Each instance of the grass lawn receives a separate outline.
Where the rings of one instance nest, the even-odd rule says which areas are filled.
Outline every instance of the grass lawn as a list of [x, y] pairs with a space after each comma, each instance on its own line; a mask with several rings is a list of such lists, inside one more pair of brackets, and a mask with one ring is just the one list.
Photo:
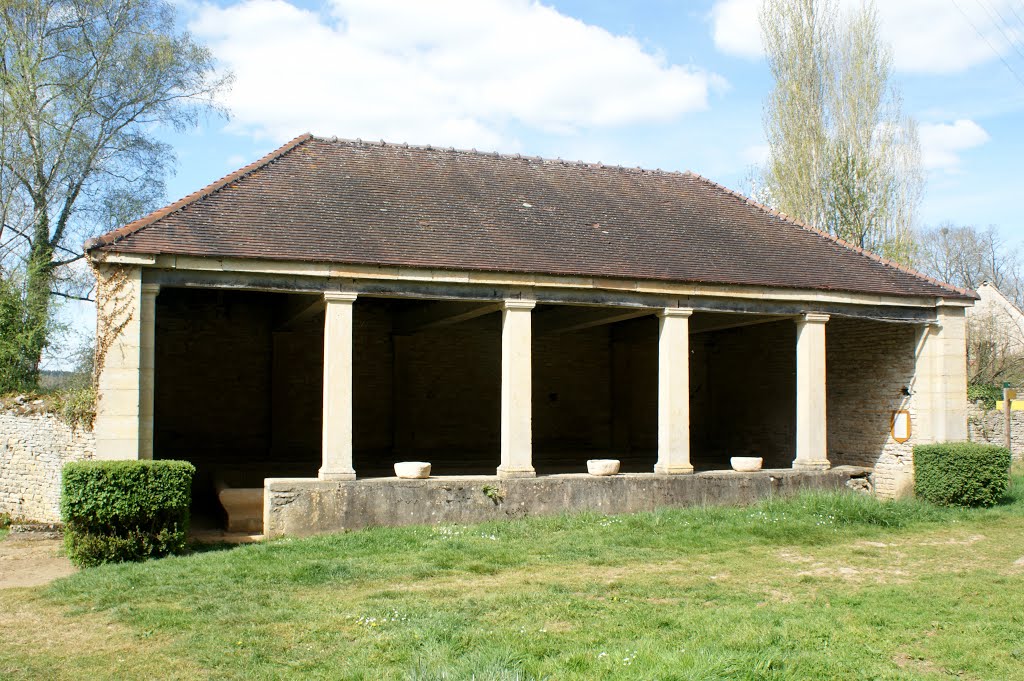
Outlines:
[[745, 508], [682, 509], [627, 516], [578, 515], [471, 526], [384, 528], [304, 540], [283, 540], [139, 564], [93, 568], [42, 589], [0, 591], [0, 614], [5, 624], [0, 654], [0, 678], [280, 678], [293, 676], [366, 679], [1024, 679], [1024, 476], [1017, 475], [1007, 503], [989, 511], [944, 510], [911, 501], [882, 503], [856, 495], [812, 495]]

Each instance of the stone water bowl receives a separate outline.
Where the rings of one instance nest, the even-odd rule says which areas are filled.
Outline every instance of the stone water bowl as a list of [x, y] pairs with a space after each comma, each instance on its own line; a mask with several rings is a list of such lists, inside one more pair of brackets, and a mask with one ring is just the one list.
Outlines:
[[761, 469], [763, 461], [763, 457], [731, 457], [730, 462], [733, 469], [739, 472], [753, 472], [758, 471]]
[[598, 476], [608, 476], [615, 475], [619, 472], [620, 466], [620, 461], [612, 459], [595, 459], [587, 461], [587, 467], [589, 475]]
[[398, 478], [407, 479], [425, 479], [430, 477], [431, 464], [427, 462], [406, 461], [408, 462], [398, 462], [394, 464], [395, 473]]

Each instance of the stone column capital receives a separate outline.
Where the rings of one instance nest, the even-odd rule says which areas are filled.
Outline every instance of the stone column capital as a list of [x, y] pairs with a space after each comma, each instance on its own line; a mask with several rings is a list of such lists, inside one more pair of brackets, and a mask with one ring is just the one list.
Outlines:
[[657, 313], [659, 317], [690, 317], [694, 311], [692, 308], [686, 308], [679, 307], [675, 308], [661, 308]]
[[804, 323], [823, 324], [828, 322], [830, 318], [829, 314], [810, 312], [812, 313], [804, 313], [797, 318], [797, 323]]
[[324, 300], [328, 303], [346, 303], [351, 304], [357, 299], [358, 294], [353, 292], [325, 291], [323, 294]]
[[144, 283], [141, 287], [141, 292], [143, 296], [157, 296], [161, 289], [161, 285], [156, 283]]
[[524, 310], [532, 310], [536, 305], [536, 301], [528, 299], [506, 299], [502, 301], [502, 309], [505, 310], [517, 309]]

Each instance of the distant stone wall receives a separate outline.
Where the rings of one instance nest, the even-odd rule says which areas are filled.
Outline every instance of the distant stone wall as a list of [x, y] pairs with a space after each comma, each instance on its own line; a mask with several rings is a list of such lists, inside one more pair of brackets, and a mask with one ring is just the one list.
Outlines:
[[10, 411], [0, 411], [0, 513], [8, 513], [15, 517], [46, 522], [57, 522], [60, 518], [59, 508], [61, 473], [64, 463], [94, 458], [95, 438], [93, 433], [79, 428], [72, 428], [51, 414], [17, 414]]
[[[1004, 436], [1005, 418], [1002, 411], [993, 409], [986, 411], [976, 403], [969, 404], [968, 413], [969, 440], [976, 442], [1004, 445]], [[1024, 461], [1024, 412], [1014, 410], [1011, 414], [1011, 450], [1015, 461]]]

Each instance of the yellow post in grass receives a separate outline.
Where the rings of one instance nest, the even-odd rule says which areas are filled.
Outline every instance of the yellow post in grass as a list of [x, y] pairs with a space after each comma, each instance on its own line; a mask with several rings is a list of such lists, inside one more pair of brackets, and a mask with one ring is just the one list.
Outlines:
[[1004, 421], [1004, 440], [1006, 449], [1010, 451], [1012, 457], [1011, 434], [1012, 402], [1016, 397], [1016, 391], [1010, 389], [1010, 382], [1003, 382], [1003, 399]]

